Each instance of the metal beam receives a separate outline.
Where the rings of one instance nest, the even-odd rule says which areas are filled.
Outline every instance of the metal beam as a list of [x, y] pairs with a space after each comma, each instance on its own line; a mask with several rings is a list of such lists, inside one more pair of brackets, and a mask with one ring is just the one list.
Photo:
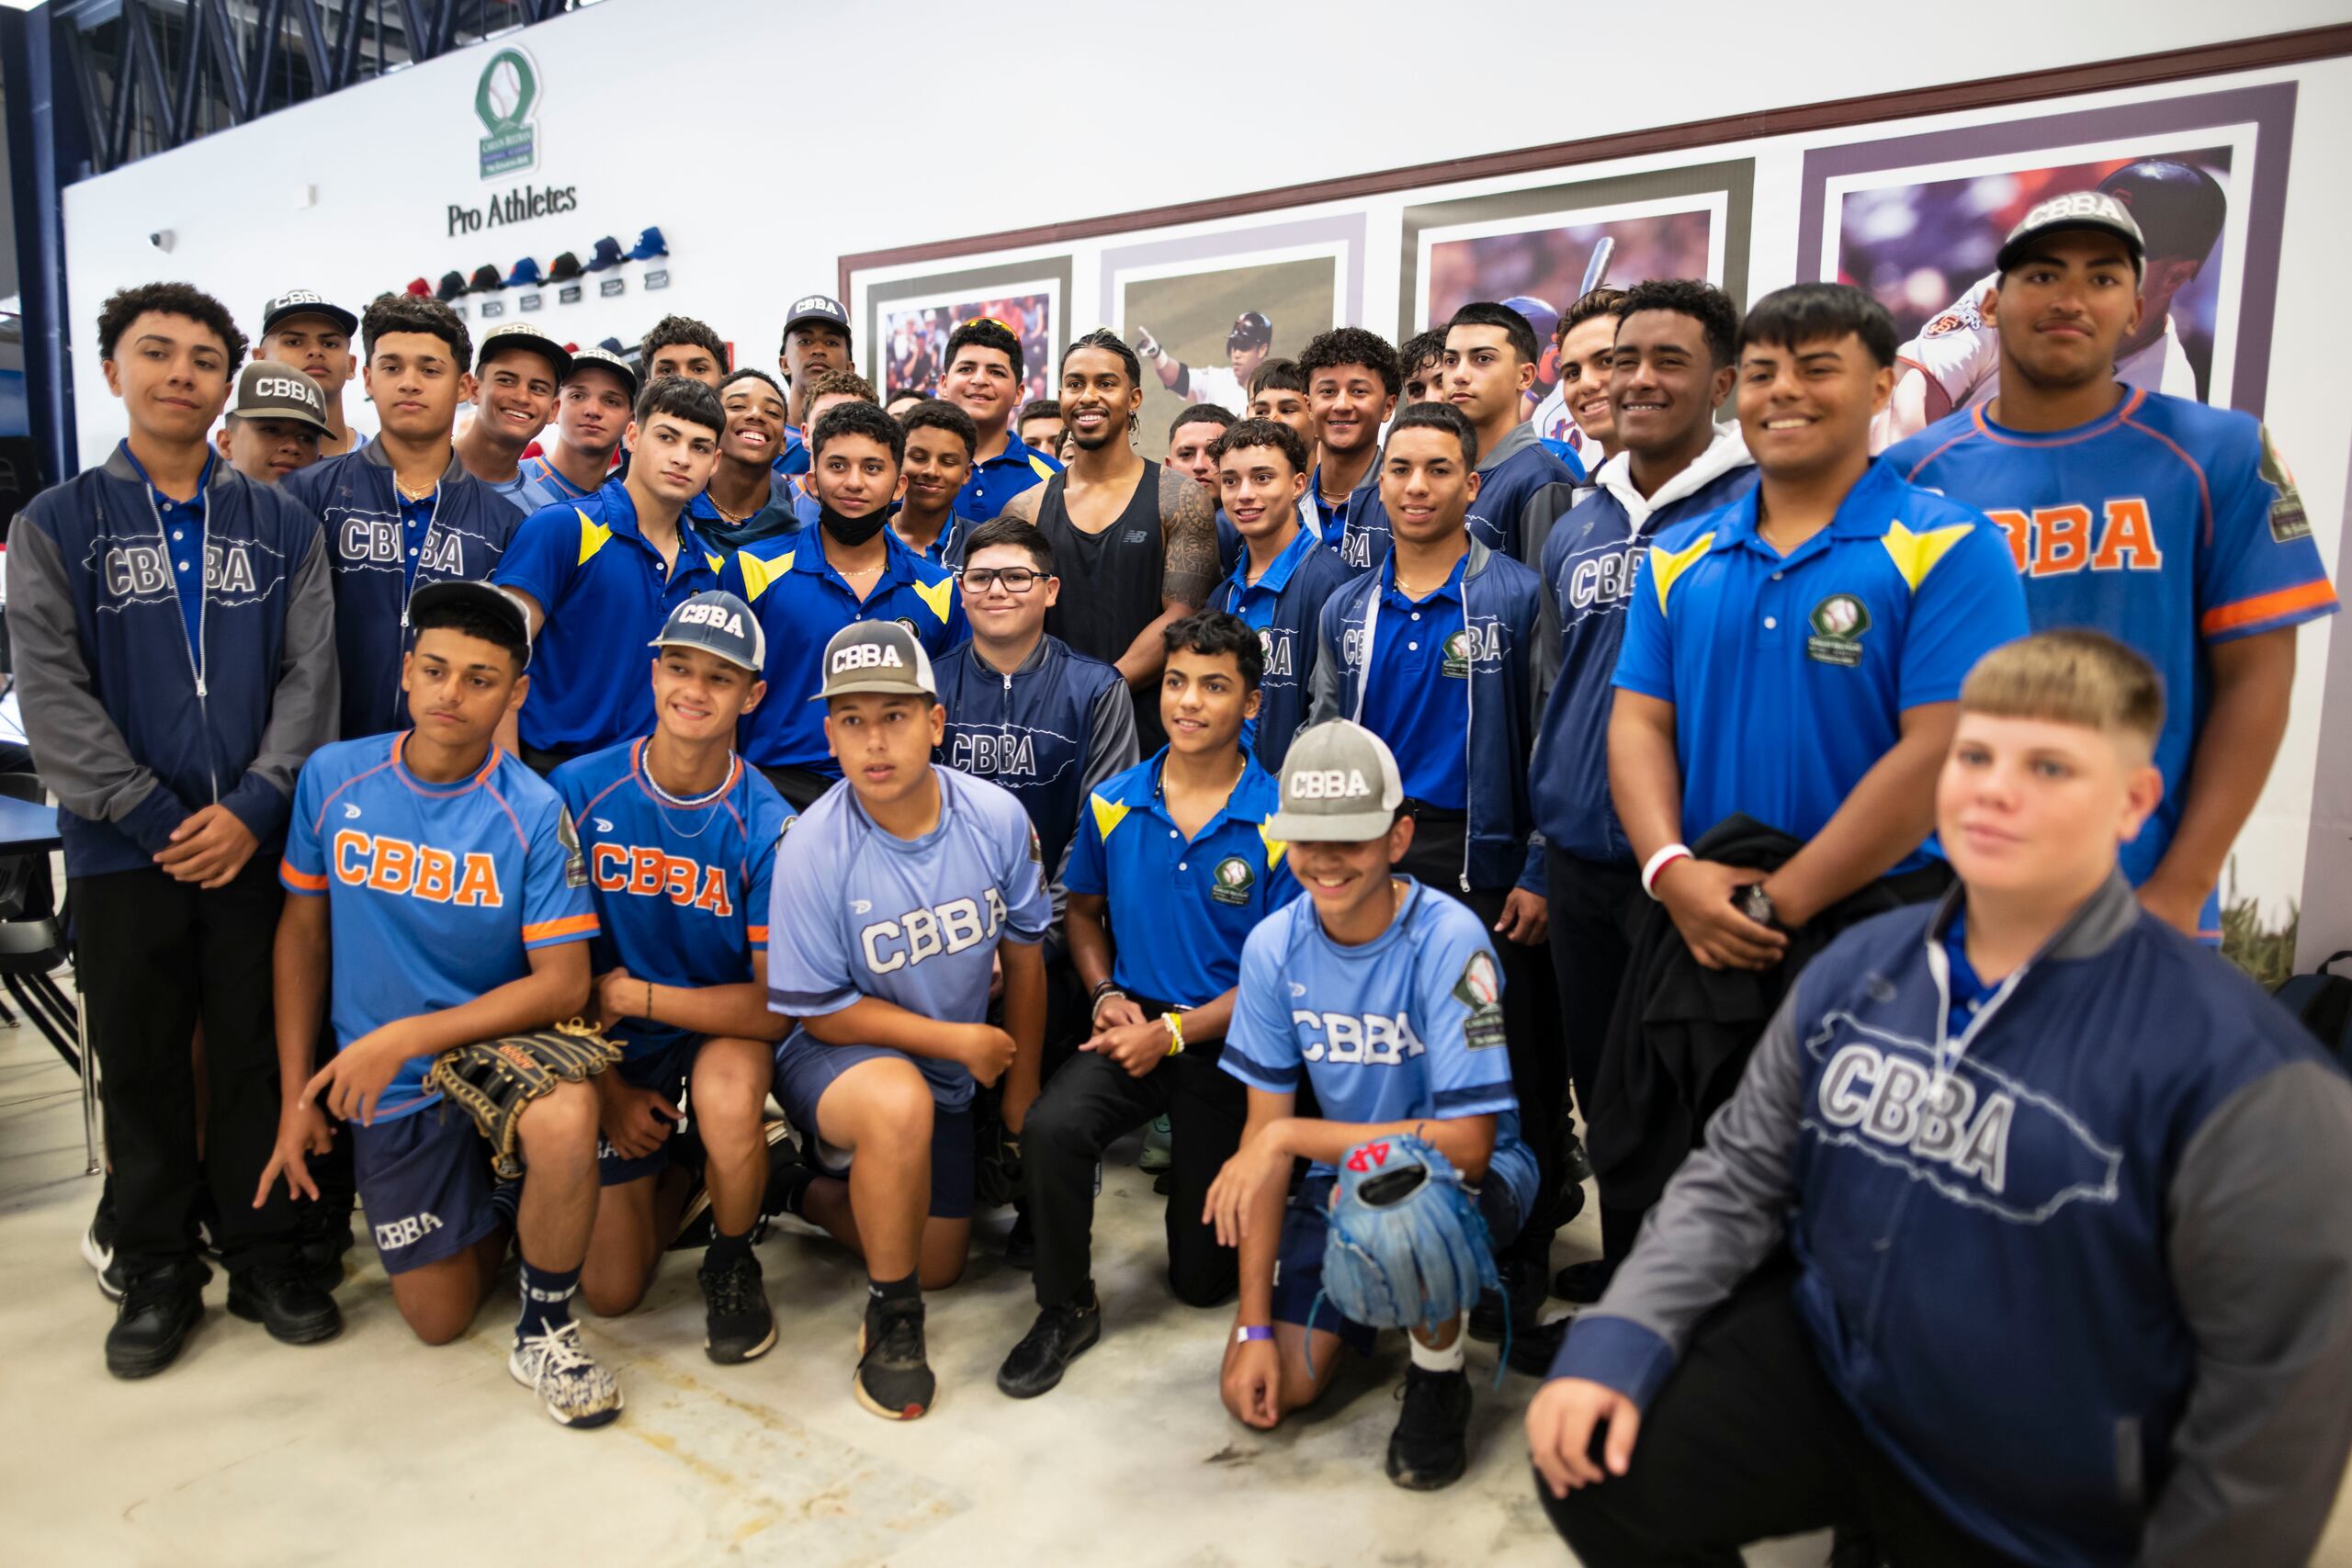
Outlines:
[[195, 8], [204, 16], [212, 73], [232, 125], [242, 124], [250, 117], [243, 63], [238, 51], [234, 28], [225, 0], [195, 0]]

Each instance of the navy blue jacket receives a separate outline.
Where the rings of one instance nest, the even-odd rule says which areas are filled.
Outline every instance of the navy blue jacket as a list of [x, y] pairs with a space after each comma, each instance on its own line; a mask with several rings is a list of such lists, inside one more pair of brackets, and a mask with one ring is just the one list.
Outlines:
[[1536, 822], [1551, 847], [1590, 863], [1630, 866], [1634, 858], [1610, 796], [1607, 735], [1615, 694], [1611, 683], [1637, 563], [1655, 535], [1668, 525], [1736, 501], [1757, 482], [1736, 425], [1724, 425], [1705, 452], [1646, 499], [1631, 486], [1629, 457], [1621, 453], [1602, 466], [1595, 488], [1573, 501], [1577, 487], [1558, 483], [1536, 491], [1522, 515], [1521, 536], [1539, 550], [1544, 614], [1535, 668], [1542, 710], [1530, 773]]
[[334, 738], [337, 689], [330, 574], [316, 520], [279, 492], [215, 461], [204, 496], [205, 579], [198, 659], [190, 646], [162, 524], [139, 471], [120, 446], [106, 463], [41, 492], [15, 521], [6, 551], [10, 630], [23, 722], [38, 772], [61, 802], [58, 823], [71, 877], [146, 869], [189, 814], [217, 802], [232, 811], [272, 856], [284, 831], [294, 780], [309, 753]]
[[[1541, 585], [1534, 571], [1472, 539], [1463, 585], [1465, 629], [1473, 633], [1476, 650], [1471, 663], [1467, 735], [1468, 797], [1463, 891], [1521, 887], [1544, 892], [1542, 838], [1535, 831], [1528, 789], [1528, 763], [1535, 719], [1532, 651], [1536, 640]], [[1385, 571], [1363, 572], [1335, 591], [1325, 604], [1311, 684], [1310, 722], [1359, 716], [1367, 615], [1385, 584]]]
[[1521, 563], [1532, 564], [1521, 538], [1521, 519], [1530, 497], [1548, 484], [1580, 484], [1585, 477], [1580, 468], [1562, 459], [1542, 443], [1531, 423], [1521, 423], [1490, 449], [1480, 453], [1475, 468], [1481, 487], [1468, 507], [1465, 522], [1474, 538]]
[[1017, 670], [1008, 675], [989, 667], [968, 638], [944, 655], [933, 667], [939, 699], [946, 711], [945, 737], [933, 760], [1003, 786], [1020, 801], [1038, 835], [1044, 860], [1057, 891], [1064, 860], [1086, 796], [1102, 783], [1135, 765], [1138, 757], [1133, 706], [1125, 682], [1113, 666], [1078, 653], [1048, 634]]
[[1594, 1379], [1646, 1405], [1705, 1314], [1786, 1241], [1801, 1266], [1793, 1295], [1825, 1371], [1871, 1438], [1948, 1517], [2014, 1559], [2063, 1565], [2305, 1562], [2336, 1496], [2352, 1436], [2352, 1086], [2294, 1019], [2219, 957], [2143, 911], [2119, 874], [1953, 1032], [1946, 932], [1964, 891], [1856, 925], [1804, 969], [1759, 1043], [1739, 1088], [1668, 1187], [1602, 1301], [1576, 1320], [1552, 1372]]
[[[1335, 550], [1317, 545], [1306, 551], [1272, 596], [1267, 624], [1258, 628], [1264, 653], [1260, 711], [1255, 720], [1251, 749], [1264, 768], [1278, 778], [1283, 757], [1296, 730], [1306, 723], [1313, 674], [1316, 668], [1321, 610], [1335, 591], [1355, 575]], [[1209, 596], [1208, 606], [1240, 614], [1236, 607], [1248, 590], [1246, 556]]]
[[406, 728], [409, 722], [400, 668], [413, 640], [406, 623], [406, 600], [415, 586], [445, 580], [487, 581], [525, 519], [513, 499], [467, 473], [453, 449], [413, 574], [404, 558], [403, 529], [392, 468], [379, 441], [289, 475], [279, 487], [321, 523], [330, 550], [335, 602], [336, 638], [342, 671], [341, 739], [357, 739]]
[[1351, 570], [1363, 571], [1376, 568], [1385, 560], [1393, 541], [1379, 488], [1381, 464], [1376, 460], [1363, 480], [1349, 494], [1342, 510], [1340, 536], [1332, 544]]

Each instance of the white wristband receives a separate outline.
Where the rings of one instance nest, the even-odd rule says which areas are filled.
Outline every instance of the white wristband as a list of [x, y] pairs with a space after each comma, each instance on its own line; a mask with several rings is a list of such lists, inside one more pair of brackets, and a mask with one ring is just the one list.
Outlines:
[[1666, 867], [1677, 859], [1695, 858], [1688, 845], [1677, 842], [1664, 846], [1649, 858], [1641, 874], [1641, 883], [1644, 892], [1655, 900], [1657, 897], [1655, 888], [1656, 879]]

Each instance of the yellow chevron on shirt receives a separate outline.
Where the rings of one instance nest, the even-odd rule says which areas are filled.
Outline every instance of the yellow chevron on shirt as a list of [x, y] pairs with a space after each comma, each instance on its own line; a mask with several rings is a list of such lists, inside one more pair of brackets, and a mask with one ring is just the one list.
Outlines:
[[911, 584], [917, 595], [933, 613], [944, 626], [946, 623], [955, 591], [953, 579], [944, 578], [936, 584], [925, 584], [918, 579]]
[[581, 534], [576, 565], [585, 565], [611, 538], [611, 529], [591, 520], [582, 509], [574, 508], [581, 525]]
[[1715, 533], [1710, 531], [1702, 535], [1681, 550], [1670, 552], [1660, 546], [1652, 546], [1648, 552], [1650, 572], [1661, 613], [1667, 609], [1669, 591], [1678, 578], [1691, 565], [1709, 551], [1715, 540]]
[[1089, 796], [1089, 804], [1100, 839], [1106, 841], [1130, 810], [1126, 805], [1111, 802], [1098, 793]]
[[1270, 871], [1281, 863], [1287, 848], [1287, 841], [1272, 837], [1262, 822], [1258, 828], [1267, 852], [1267, 869]]
[[747, 601], [755, 603], [772, 584], [786, 576], [792, 570], [796, 553], [786, 553], [772, 560], [763, 559], [746, 551], [737, 553], [736, 559], [743, 577]]
[[1972, 531], [1973, 525], [1963, 523], [1931, 529], [1920, 534], [1913, 534], [1901, 521], [1891, 522], [1882, 543], [1912, 591], [1916, 592], [1925, 579], [1951, 549]]

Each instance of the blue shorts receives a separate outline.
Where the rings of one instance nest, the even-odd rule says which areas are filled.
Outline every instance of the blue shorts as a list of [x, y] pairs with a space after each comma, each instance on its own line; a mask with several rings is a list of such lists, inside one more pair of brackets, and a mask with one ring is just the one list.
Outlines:
[[[825, 1144], [818, 1132], [817, 1107], [825, 1091], [850, 1067], [876, 1058], [914, 1059], [891, 1048], [864, 1045], [827, 1045], [797, 1032], [777, 1051], [775, 1094], [793, 1127], [801, 1134], [809, 1162], [831, 1176], [846, 1177], [851, 1154]], [[968, 1102], [952, 1109], [933, 1101], [929, 1215], [944, 1219], [969, 1219], [976, 1210], [974, 1114]]]
[[397, 1274], [458, 1255], [492, 1232], [503, 1221], [489, 1201], [492, 1181], [490, 1148], [468, 1116], [443, 1100], [373, 1126], [349, 1122], [356, 1190], [387, 1274]]
[[[668, 1031], [653, 1035], [632, 1035], [623, 1031], [625, 1055], [613, 1070], [630, 1087], [659, 1090], [674, 1104], [682, 1105], [694, 1058], [705, 1036]], [[650, 1155], [634, 1158], [623, 1157], [599, 1134], [597, 1148], [600, 1185], [607, 1188], [661, 1173], [673, 1163], [673, 1152], [680, 1138], [675, 1128]]]
[[[1272, 1293], [1272, 1321], [1335, 1334], [1345, 1346], [1360, 1354], [1370, 1354], [1376, 1339], [1377, 1328], [1345, 1318], [1328, 1299], [1320, 1299], [1330, 1203], [1336, 1179], [1329, 1174], [1308, 1176], [1288, 1205], [1278, 1247]], [[1488, 1179], [1477, 1190], [1478, 1206], [1488, 1225], [1491, 1244], [1498, 1250], [1515, 1237], [1521, 1222], [1517, 1201], [1503, 1180]]]

